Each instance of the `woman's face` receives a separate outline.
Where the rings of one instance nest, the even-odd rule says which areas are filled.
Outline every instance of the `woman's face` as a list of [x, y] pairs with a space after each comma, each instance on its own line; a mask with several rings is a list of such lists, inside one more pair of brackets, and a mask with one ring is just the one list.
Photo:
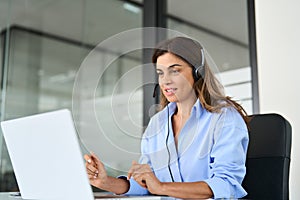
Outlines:
[[165, 96], [169, 102], [183, 102], [187, 100], [192, 100], [189, 98], [193, 98], [193, 100], [197, 97], [193, 88], [194, 80], [192, 73], [192, 68], [184, 61], [178, 57], [173, 54], [169, 53], [165, 53], [157, 58], [156, 69], [158, 76], [160, 88]]

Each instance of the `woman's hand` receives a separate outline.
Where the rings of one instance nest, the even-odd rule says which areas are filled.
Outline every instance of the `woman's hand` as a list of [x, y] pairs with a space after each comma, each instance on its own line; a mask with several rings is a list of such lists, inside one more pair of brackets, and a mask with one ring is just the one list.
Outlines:
[[157, 178], [152, 171], [152, 170], [148, 164], [139, 164], [135, 161], [133, 161], [130, 169], [128, 172], [128, 178], [129, 180], [132, 176], [136, 182], [143, 187], [147, 189], [150, 193], [160, 195], [158, 194], [163, 195], [162, 192], [162, 184]]
[[90, 183], [90, 184], [103, 190], [105, 190], [113, 193], [120, 194], [126, 193], [129, 189], [130, 186], [129, 181], [126, 180], [113, 177], [107, 175], [105, 168], [103, 164], [97, 156], [93, 153], [90, 154], [92, 155], [84, 155], [84, 159], [86, 160], [86, 168], [88, 175]]
[[84, 157], [85, 161], [86, 159], [86, 168], [88, 175], [90, 183], [90, 184], [94, 186], [102, 189], [104, 188], [106, 183], [107, 183], [108, 177], [105, 168], [103, 164], [97, 156], [92, 152], [91, 151], [91, 155], [90, 155], [85, 154]]

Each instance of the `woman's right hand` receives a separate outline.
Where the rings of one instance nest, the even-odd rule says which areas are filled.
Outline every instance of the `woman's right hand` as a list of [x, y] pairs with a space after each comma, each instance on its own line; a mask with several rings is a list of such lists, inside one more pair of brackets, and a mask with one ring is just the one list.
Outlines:
[[96, 156], [92, 151], [90, 155], [86, 154], [85, 153], [84, 158], [86, 162], [86, 168], [88, 175], [91, 186], [92, 185], [101, 189], [105, 188], [108, 178], [105, 168], [103, 164], [97, 156]]

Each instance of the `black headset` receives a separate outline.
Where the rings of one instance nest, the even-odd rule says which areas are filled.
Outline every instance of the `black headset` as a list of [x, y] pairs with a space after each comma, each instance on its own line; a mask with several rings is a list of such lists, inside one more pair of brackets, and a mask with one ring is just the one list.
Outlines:
[[[204, 51], [205, 50], [201, 49], [201, 63], [197, 68], [193, 66], [193, 73], [192, 71], [195, 82], [196, 80], [197, 82], [200, 78], [200, 77], [204, 78], [205, 72], [204, 65], [205, 67], [205, 58]], [[153, 98], [155, 98], [157, 93], [156, 91], [157, 91], [159, 85], [157, 82], [154, 87], [153, 94]]]
[[[201, 49], [201, 65], [200, 65], [196, 68], [197, 67], [193, 67], [193, 76], [195, 81], [199, 80], [201, 76], [203, 79], [204, 77], [205, 72], [204, 68], [205, 62], [204, 51], [205, 50]], [[174, 178], [170, 167], [171, 157], [170, 151], [168, 146], [169, 132], [170, 125], [169, 124], [169, 108], [167, 104], [168, 118], [168, 127], [166, 139], [165, 144], [166, 142], [166, 146], [168, 153], [168, 168], [172, 182], [174, 182]], [[158, 83], [154, 86], [153, 97], [156, 97], [156, 91], [159, 85]]]
[[196, 68], [195, 66], [193, 72], [194, 80], [196, 81], [200, 79], [200, 77], [204, 78], [205, 70], [204, 71], [205, 62], [205, 58], [204, 51], [205, 50], [201, 49], [201, 64]]

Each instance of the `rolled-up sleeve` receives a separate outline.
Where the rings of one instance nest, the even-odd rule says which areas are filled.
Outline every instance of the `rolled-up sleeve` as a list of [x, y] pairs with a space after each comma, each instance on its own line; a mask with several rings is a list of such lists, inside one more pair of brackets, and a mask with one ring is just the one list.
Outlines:
[[[128, 181], [130, 182], [130, 185], [129, 190], [123, 195], [144, 195], [149, 194], [148, 190], [142, 187], [132, 178]], [[120, 176], [119, 178], [123, 177], [127, 178], [125, 176]]]
[[245, 161], [249, 138], [248, 137], [248, 131], [246, 126], [241, 117], [238, 113], [232, 112], [226, 112], [216, 127], [214, 135], [214, 144], [210, 156], [211, 161], [209, 165], [209, 178], [204, 181], [209, 185], [212, 190], [214, 194], [214, 198], [240, 198], [246, 195], [247, 193], [241, 185], [246, 172]]

